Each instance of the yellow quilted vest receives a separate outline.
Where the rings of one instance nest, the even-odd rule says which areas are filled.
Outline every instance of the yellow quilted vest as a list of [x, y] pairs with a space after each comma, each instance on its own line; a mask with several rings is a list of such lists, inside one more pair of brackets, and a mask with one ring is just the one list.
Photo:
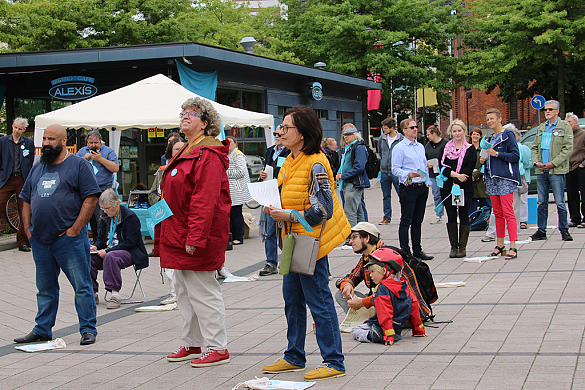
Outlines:
[[[287, 157], [280, 170], [278, 178], [278, 186], [282, 185], [281, 194], [282, 207], [285, 209], [295, 209], [299, 211], [303, 211], [311, 207], [309, 196], [309, 185], [310, 173], [314, 164], [319, 163], [323, 165], [327, 171], [328, 176], [331, 188], [335, 188], [333, 175], [326, 157], [322, 152], [310, 155], [301, 152], [296, 159], [292, 159], [292, 153]], [[337, 197], [333, 191], [333, 200], [334, 208], [332, 217], [326, 223], [321, 242], [318, 255], [319, 259], [331, 252], [334, 248], [341, 244], [347, 238], [351, 232], [351, 228]], [[293, 223], [292, 231], [299, 234], [306, 235], [318, 238], [321, 231], [321, 224], [313, 226], [314, 232], [307, 232], [300, 223]], [[288, 231], [290, 223], [286, 222]]]

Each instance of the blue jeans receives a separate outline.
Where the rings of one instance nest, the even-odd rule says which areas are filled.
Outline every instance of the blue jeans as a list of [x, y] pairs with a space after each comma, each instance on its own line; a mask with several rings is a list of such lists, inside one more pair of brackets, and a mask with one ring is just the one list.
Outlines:
[[368, 215], [365, 203], [365, 198], [364, 194], [366, 193], [362, 193], [361, 205], [363, 214], [364, 214], [364, 221], [367, 222], [368, 222]]
[[291, 272], [283, 277], [283, 295], [285, 303], [285, 313], [287, 321], [287, 334], [288, 346], [284, 353], [284, 359], [290, 364], [301, 367], [305, 367], [306, 361], [304, 346], [305, 346], [307, 314], [306, 306], [308, 306], [315, 324], [316, 338], [321, 354], [324, 363], [328, 363], [331, 368], [345, 372], [344, 359], [337, 315], [329, 285], [328, 272], [328, 257], [324, 256], [316, 262], [314, 275], [307, 275]]
[[52, 337], [52, 329], [55, 324], [59, 301], [59, 288], [58, 277], [62, 269], [75, 291], [75, 307], [78, 315], [80, 334], [87, 332], [97, 334], [96, 323], [96, 307], [90, 273], [90, 246], [86, 227], [84, 227], [79, 235], [75, 237], [64, 235], [55, 240], [51, 245], [43, 245], [33, 237], [29, 240], [31, 246], [36, 269], [37, 302], [38, 310], [35, 320], [36, 324], [33, 329], [38, 335]]
[[567, 210], [564, 198], [565, 188], [565, 175], [557, 174], [551, 174], [545, 172], [537, 175], [537, 191], [538, 195], [537, 202], [537, 221], [538, 229], [546, 233], [547, 220], [548, 218], [548, 207], [549, 189], [552, 188], [554, 198], [557, 208], [559, 230], [568, 229]]
[[383, 209], [384, 215], [387, 220], [391, 221], [392, 217], [391, 192], [393, 185], [397, 195], [399, 190], [399, 181], [398, 177], [390, 173], [381, 172], [381, 176], [380, 183], [382, 189], [383, 195]]
[[[436, 207], [441, 203], [443, 199], [442, 199], [439, 186], [437, 185], [436, 178], [429, 178], [431, 188], [435, 206]], [[444, 207], [441, 207], [439, 212], [438, 213], [436, 212], [437, 217], [442, 217], [444, 214]]]
[[277, 235], [276, 222], [271, 218], [270, 214], [266, 214], [266, 229], [264, 245], [265, 244], [266, 263], [273, 267], [277, 267], [278, 262], [277, 255]]
[[416, 256], [422, 252], [421, 239], [421, 227], [424, 217], [428, 193], [428, 187], [416, 185], [405, 186], [401, 184], [399, 191], [401, 207], [401, 217], [399, 227], [399, 237], [400, 247], [409, 252], [410, 252], [408, 232], [410, 231], [413, 253]]

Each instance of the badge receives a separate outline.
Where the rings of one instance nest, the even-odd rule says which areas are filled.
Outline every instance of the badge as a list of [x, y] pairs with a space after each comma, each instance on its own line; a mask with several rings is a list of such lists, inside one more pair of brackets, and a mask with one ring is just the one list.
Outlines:
[[176, 168], [171, 171], [171, 176], [174, 176], [172, 177], [176, 176], [176, 175], [178, 171]]
[[559, 132], [554, 132], [554, 135], [557, 136], [559, 135]]
[[23, 145], [21, 145], [21, 149], [24, 149], [26, 147]]
[[30, 151], [26, 149], [23, 149], [23, 157], [27, 157], [29, 155]]
[[286, 157], [278, 157], [276, 166], [280, 168], [283, 164], [286, 159]]

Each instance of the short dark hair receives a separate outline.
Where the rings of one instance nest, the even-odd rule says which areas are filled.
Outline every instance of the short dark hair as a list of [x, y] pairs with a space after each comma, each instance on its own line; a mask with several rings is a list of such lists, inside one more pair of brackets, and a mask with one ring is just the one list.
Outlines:
[[227, 140], [232, 140], [235, 145], [238, 145], [237, 139], [235, 137], [231, 136], [227, 136], [226, 139]]
[[386, 126], [390, 128], [395, 128], [396, 126], [396, 120], [393, 118], [385, 118], [381, 123], [382, 126]]
[[173, 138], [180, 138], [180, 134], [177, 132], [172, 132], [168, 134], [167, 139], [167, 140]]
[[430, 133], [440, 136], [442, 136], [441, 132], [436, 126], [432, 125], [427, 128], [427, 134]]
[[363, 230], [357, 231], [357, 233], [363, 238], [367, 238], [369, 237], [368, 243], [371, 245], [376, 245], [380, 239], [377, 237]]
[[315, 111], [310, 107], [302, 105], [298, 105], [289, 109], [285, 112], [284, 117], [291, 115], [295, 126], [304, 138], [304, 144], [301, 151], [308, 155], [319, 153], [321, 150], [321, 141], [323, 137], [323, 131], [321, 123]]

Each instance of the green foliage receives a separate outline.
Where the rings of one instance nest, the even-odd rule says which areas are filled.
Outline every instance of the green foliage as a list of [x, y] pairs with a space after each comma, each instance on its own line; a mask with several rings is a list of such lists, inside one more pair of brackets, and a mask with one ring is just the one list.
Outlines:
[[540, 93], [547, 98], [560, 100], [562, 113], [567, 102], [567, 108], [582, 112], [583, 108], [583, 87], [585, 79], [582, 70], [585, 63], [585, 6], [582, 0], [499, 0], [497, 1], [467, 1], [466, 13], [460, 13], [463, 43], [463, 55], [457, 65], [457, 78], [464, 86], [492, 90], [499, 85], [502, 97], [507, 100], [514, 96], [523, 99]]
[[[426, 0], [283, 0], [288, 8], [287, 19], [282, 21], [280, 40], [290, 43], [292, 50], [304, 64], [311, 65], [320, 61], [328, 63], [325, 69], [366, 78], [370, 72], [380, 73], [383, 86], [382, 99], [388, 105], [392, 95], [396, 110], [414, 110], [413, 94], [418, 87], [432, 87], [440, 91], [449, 91], [455, 87], [450, 80], [454, 64], [449, 52], [448, 44], [455, 36], [455, 18], [450, 15], [451, 8]], [[451, 99], [448, 93], [440, 92], [439, 105], [433, 109], [443, 112], [449, 108]]]

